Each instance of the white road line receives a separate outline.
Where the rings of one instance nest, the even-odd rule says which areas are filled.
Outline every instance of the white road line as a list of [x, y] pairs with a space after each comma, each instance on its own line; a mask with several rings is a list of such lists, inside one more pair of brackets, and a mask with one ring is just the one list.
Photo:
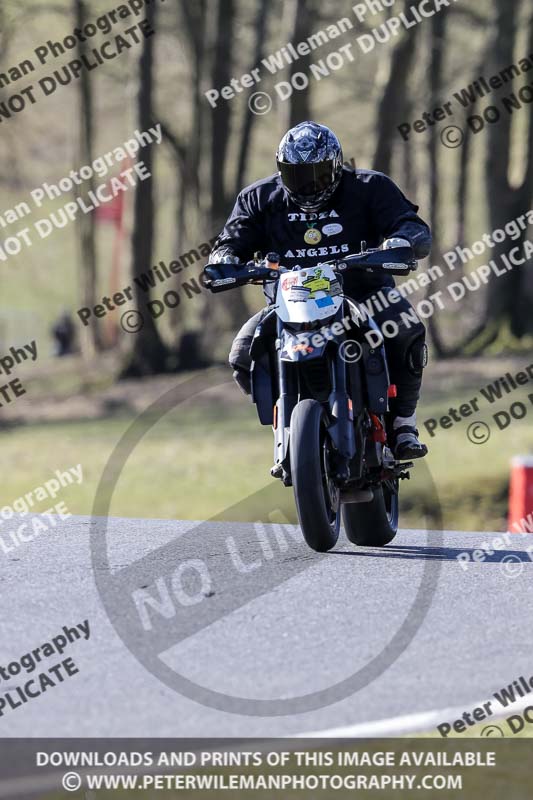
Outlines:
[[[319, 739], [340, 738], [382, 738], [406, 735], [412, 733], [427, 733], [436, 732], [437, 725], [459, 719], [465, 711], [469, 711], [488, 702], [486, 698], [481, 701], [465, 704], [461, 707], [449, 708], [423, 712], [336, 728], [295, 734], [295, 738], [315, 738]], [[479, 724], [491, 725], [491, 721], [500, 719], [513, 713], [520, 712], [529, 705], [533, 705], [533, 700], [531, 696], [521, 698], [505, 708], [494, 712]]]

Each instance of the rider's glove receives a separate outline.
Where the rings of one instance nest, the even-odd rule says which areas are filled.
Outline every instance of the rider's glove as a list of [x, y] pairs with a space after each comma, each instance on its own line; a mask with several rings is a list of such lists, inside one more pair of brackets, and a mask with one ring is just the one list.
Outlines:
[[383, 246], [383, 250], [388, 250], [401, 247], [411, 247], [411, 243], [404, 238], [397, 237], [393, 237], [384, 241]]
[[216, 252], [210, 256], [210, 263], [215, 264], [231, 264], [238, 265], [241, 263], [238, 257], [233, 255], [225, 254], [223, 253], [225, 252], [219, 253]]

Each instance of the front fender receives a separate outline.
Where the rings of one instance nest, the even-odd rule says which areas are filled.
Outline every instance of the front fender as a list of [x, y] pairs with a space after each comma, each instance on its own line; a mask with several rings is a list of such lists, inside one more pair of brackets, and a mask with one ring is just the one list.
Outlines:
[[280, 360], [295, 363], [320, 358], [324, 355], [328, 342], [324, 341], [322, 345], [318, 347], [312, 343], [313, 332], [297, 333], [290, 332], [286, 329], [282, 329], [280, 336]]

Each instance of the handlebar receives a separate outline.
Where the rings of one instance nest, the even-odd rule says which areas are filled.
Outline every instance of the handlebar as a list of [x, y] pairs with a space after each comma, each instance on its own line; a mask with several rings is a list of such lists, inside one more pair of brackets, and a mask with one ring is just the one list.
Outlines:
[[[344, 273], [356, 269], [362, 270], [366, 272], [399, 275], [405, 275], [417, 269], [417, 262], [411, 247], [400, 247], [388, 250], [374, 249], [363, 250], [359, 253], [348, 256], [342, 259], [324, 262], [340, 273]], [[251, 261], [246, 264], [227, 264], [223, 263], [209, 264], [204, 268], [204, 286], [214, 293], [221, 292], [251, 283], [267, 283], [277, 280], [281, 274], [285, 274], [288, 270], [281, 266], [277, 270], [267, 266], [268, 262], [259, 262]]]

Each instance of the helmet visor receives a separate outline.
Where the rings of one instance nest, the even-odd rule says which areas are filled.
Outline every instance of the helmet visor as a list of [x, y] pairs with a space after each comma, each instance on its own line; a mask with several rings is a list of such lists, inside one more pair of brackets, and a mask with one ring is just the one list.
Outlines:
[[283, 183], [290, 193], [305, 197], [312, 197], [317, 195], [332, 185], [335, 180], [335, 164], [334, 160], [327, 160], [316, 163], [304, 164], [294, 164], [278, 161], [278, 166]]

